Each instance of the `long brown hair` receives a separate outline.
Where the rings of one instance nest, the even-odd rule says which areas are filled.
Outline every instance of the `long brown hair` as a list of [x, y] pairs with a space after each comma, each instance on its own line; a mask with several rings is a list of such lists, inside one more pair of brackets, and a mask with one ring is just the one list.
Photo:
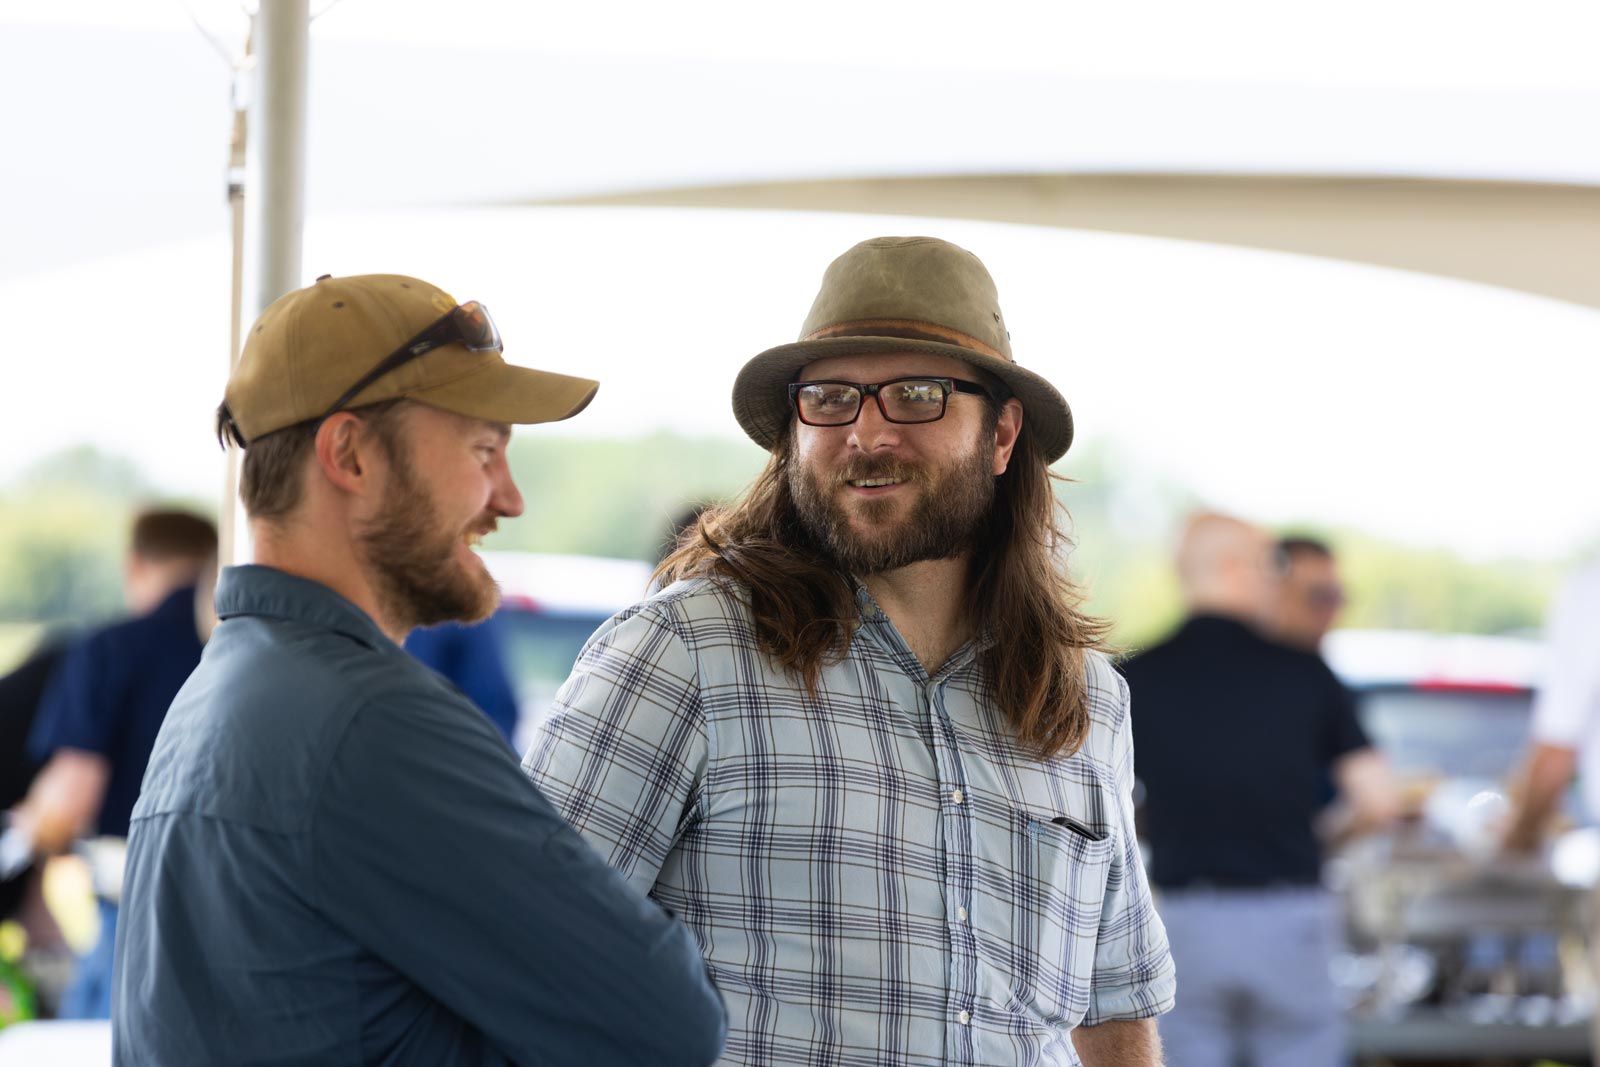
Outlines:
[[[1083, 595], [1057, 562], [1070, 544], [1064, 523], [1067, 514], [1050, 487], [1053, 475], [1024, 424], [1006, 472], [998, 478], [994, 504], [972, 560], [966, 607], [978, 630], [993, 637], [982, 656], [996, 704], [1024, 747], [1043, 757], [1070, 755], [1082, 746], [1090, 728], [1085, 650], [1102, 648], [1109, 625], [1082, 611]], [[658, 565], [654, 579], [660, 586], [682, 578], [700, 577], [737, 583], [748, 591], [755, 633], [764, 651], [815, 691], [824, 664], [842, 659], [859, 616], [851, 582], [813, 541], [801, 521], [788, 487], [793, 445], [791, 432], [778, 439], [767, 465], [739, 502], [706, 511], [681, 534], [676, 548]]]

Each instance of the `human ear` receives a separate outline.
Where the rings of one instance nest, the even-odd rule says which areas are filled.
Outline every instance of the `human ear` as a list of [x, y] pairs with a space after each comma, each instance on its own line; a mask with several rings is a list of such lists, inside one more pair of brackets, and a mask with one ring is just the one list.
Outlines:
[[1005, 472], [1019, 436], [1023, 419], [1023, 409], [1020, 401], [1015, 398], [1010, 398], [1005, 401], [1001, 408], [995, 427], [993, 476], [999, 476]]
[[370, 479], [372, 450], [374, 443], [366, 432], [366, 427], [360, 418], [349, 412], [340, 412], [326, 419], [318, 429], [314, 442], [317, 467], [325, 478], [336, 487], [346, 492], [361, 493]]

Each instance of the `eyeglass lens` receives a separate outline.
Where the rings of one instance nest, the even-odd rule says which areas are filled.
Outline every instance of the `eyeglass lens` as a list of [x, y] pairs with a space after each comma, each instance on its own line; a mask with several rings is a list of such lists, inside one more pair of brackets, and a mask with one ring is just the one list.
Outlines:
[[[913, 423], [936, 421], [944, 415], [947, 394], [943, 383], [936, 380], [907, 379], [884, 384], [876, 390], [876, 400], [884, 417], [892, 422]], [[848, 383], [815, 383], [802, 386], [796, 396], [800, 416], [804, 422], [814, 425], [844, 425], [853, 422], [858, 415], [864, 396], [862, 388]]]

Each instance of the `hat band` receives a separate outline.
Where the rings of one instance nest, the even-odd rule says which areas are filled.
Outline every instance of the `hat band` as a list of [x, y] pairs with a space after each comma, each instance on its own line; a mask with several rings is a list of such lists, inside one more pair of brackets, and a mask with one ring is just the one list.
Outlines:
[[936, 324], [916, 320], [872, 319], [840, 323], [820, 328], [801, 338], [802, 342], [838, 337], [862, 336], [867, 337], [890, 337], [953, 344], [975, 350], [985, 355], [1011, 362], [1009, 358], [988, 344], [964, 332]]

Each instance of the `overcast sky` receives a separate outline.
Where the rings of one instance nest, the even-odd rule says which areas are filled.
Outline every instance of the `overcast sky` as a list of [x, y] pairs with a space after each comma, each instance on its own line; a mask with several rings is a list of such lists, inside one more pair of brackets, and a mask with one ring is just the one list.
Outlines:
[[[493, 308], [514, 361], [593, 375], [604, 382], [597, 404], [570, 424], [525, 433], [634, 434], [658, 427], [737, 436], [724, 396], [740, 361], [795, 334], [828, 259], [864, 236], [930, 231], [975, 250], [996, 275], [1019, 360], [1052, 378], [1073, 403], [1082, 441], [1104, 443], [1123, 478], [1176, 480], [1211, 502], [1265, 521], [1320, 519], [1469, 552], [1562, 556], [1600, 531], [1591, 413], [1600, 313], [1489, 288], [1303, 257], [1131, 237], [947, 221], [707, 212], [450, 206], [579, 191], [794, 175], [1118, 168], [1420, 174], [1600, 181], [1598, 11], [1593, 4], [1134, 4], [970, 5], [454, 5], [343, 0], [314, 25], [310, 197], [305, 275], [393, 270], [418, 274]], [[221, 195], [230, 71], [176, 3], [0, 4], [0, 93], [31, 105], [7, 107], [0, 293], [13, 346], [0, 421], [0, 480], [58, 447], [85, 440], [132, 455], [164, 486], [206, 493], [220, 477], [207, 425], [225, 373], [228, 255]], [[195, 1], [190, 7], [226, 42], [241, 24], [233, 6]]]

